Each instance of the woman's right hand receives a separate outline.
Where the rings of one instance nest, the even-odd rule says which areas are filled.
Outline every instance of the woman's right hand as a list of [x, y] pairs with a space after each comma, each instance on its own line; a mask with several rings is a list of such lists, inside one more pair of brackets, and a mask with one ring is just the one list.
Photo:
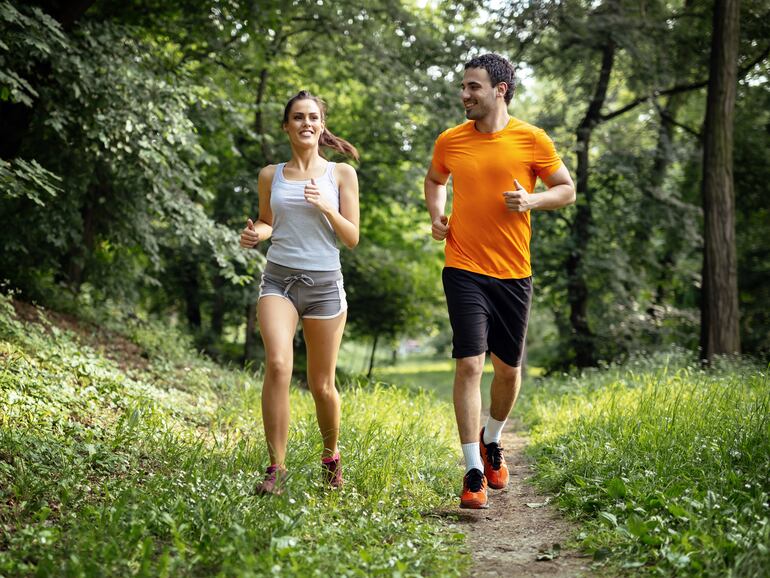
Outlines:
[[253, 221], [248, 218], [246, 227], [242, 230], [240, 238], [240, 246], [244, 248], [254, 248], [259, 243], [260, 239], [259, 233], [255, 229]]

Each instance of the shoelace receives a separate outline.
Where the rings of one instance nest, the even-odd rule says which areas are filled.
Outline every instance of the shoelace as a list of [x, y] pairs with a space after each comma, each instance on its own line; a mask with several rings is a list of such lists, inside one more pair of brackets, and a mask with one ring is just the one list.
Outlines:
[[474, 468], [466, 474], [466, 480], [468, 488], [471, 492], [477, 492], [482, 489], [483, 481], [483, 473], [477, 469]]
[[289, 291], [297, 282], [301, 282], [310, 287], [314, 286], [314, 280], [309, 276], [303, 273], [292, 275], [284, 278], [284, 283], [288, 283], [287, 284], [283, 292], [285, 297], [288, 297]]
[[503, 452], [504, 448], [497, 443], [493, 442], [489, 444], [485, 444], [487, 455], [490, 460], [492, 464], [493, 469], [497, 470], [501, 467], [503, 459]]

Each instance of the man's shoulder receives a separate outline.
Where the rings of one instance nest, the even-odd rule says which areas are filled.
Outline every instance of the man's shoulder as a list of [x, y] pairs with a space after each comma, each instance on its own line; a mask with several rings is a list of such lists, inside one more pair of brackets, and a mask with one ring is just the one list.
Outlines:
[[449, 128], [448, 128], [441, 133], [438, 138], [443, 139], [450, 139], [457, 136], [468, 134], [473, 132], [473, 120], [468, 120], [460, 124]]
[[511, 122], [509, 126], [509, 130], [517, 132], [532, 134], [532, 135], [546, 132], [541, 128], [529, 123], [515, 117], [511, 117]]

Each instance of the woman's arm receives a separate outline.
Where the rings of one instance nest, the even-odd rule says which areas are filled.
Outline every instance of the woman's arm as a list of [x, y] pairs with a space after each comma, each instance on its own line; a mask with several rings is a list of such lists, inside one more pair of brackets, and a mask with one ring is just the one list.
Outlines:
[[259, 212], [258, 220], [254, 224], [249, 218], [246, 226], [241, 233], [240, 246], [247, 248], [254, 248], [261, 241], [268, 239], [272, 234], [272, 213], [270, 204], [271, 188], [273, 177], [276, 169], [275, 165], [269, 165], [261, 169], [258, 178]]

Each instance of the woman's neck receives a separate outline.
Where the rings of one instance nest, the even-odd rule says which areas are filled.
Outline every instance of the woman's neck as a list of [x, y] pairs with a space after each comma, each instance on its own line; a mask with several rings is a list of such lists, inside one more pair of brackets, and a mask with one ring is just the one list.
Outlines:
[[320, 155], [317, 148], [312, 148], [314, 149], [301, 150], [292, 149], [292, 158], [286, 164], [291, 168], [295, 168], [302, 172], [305, 172], [317, 167], [325, 162], [325, 161]]

